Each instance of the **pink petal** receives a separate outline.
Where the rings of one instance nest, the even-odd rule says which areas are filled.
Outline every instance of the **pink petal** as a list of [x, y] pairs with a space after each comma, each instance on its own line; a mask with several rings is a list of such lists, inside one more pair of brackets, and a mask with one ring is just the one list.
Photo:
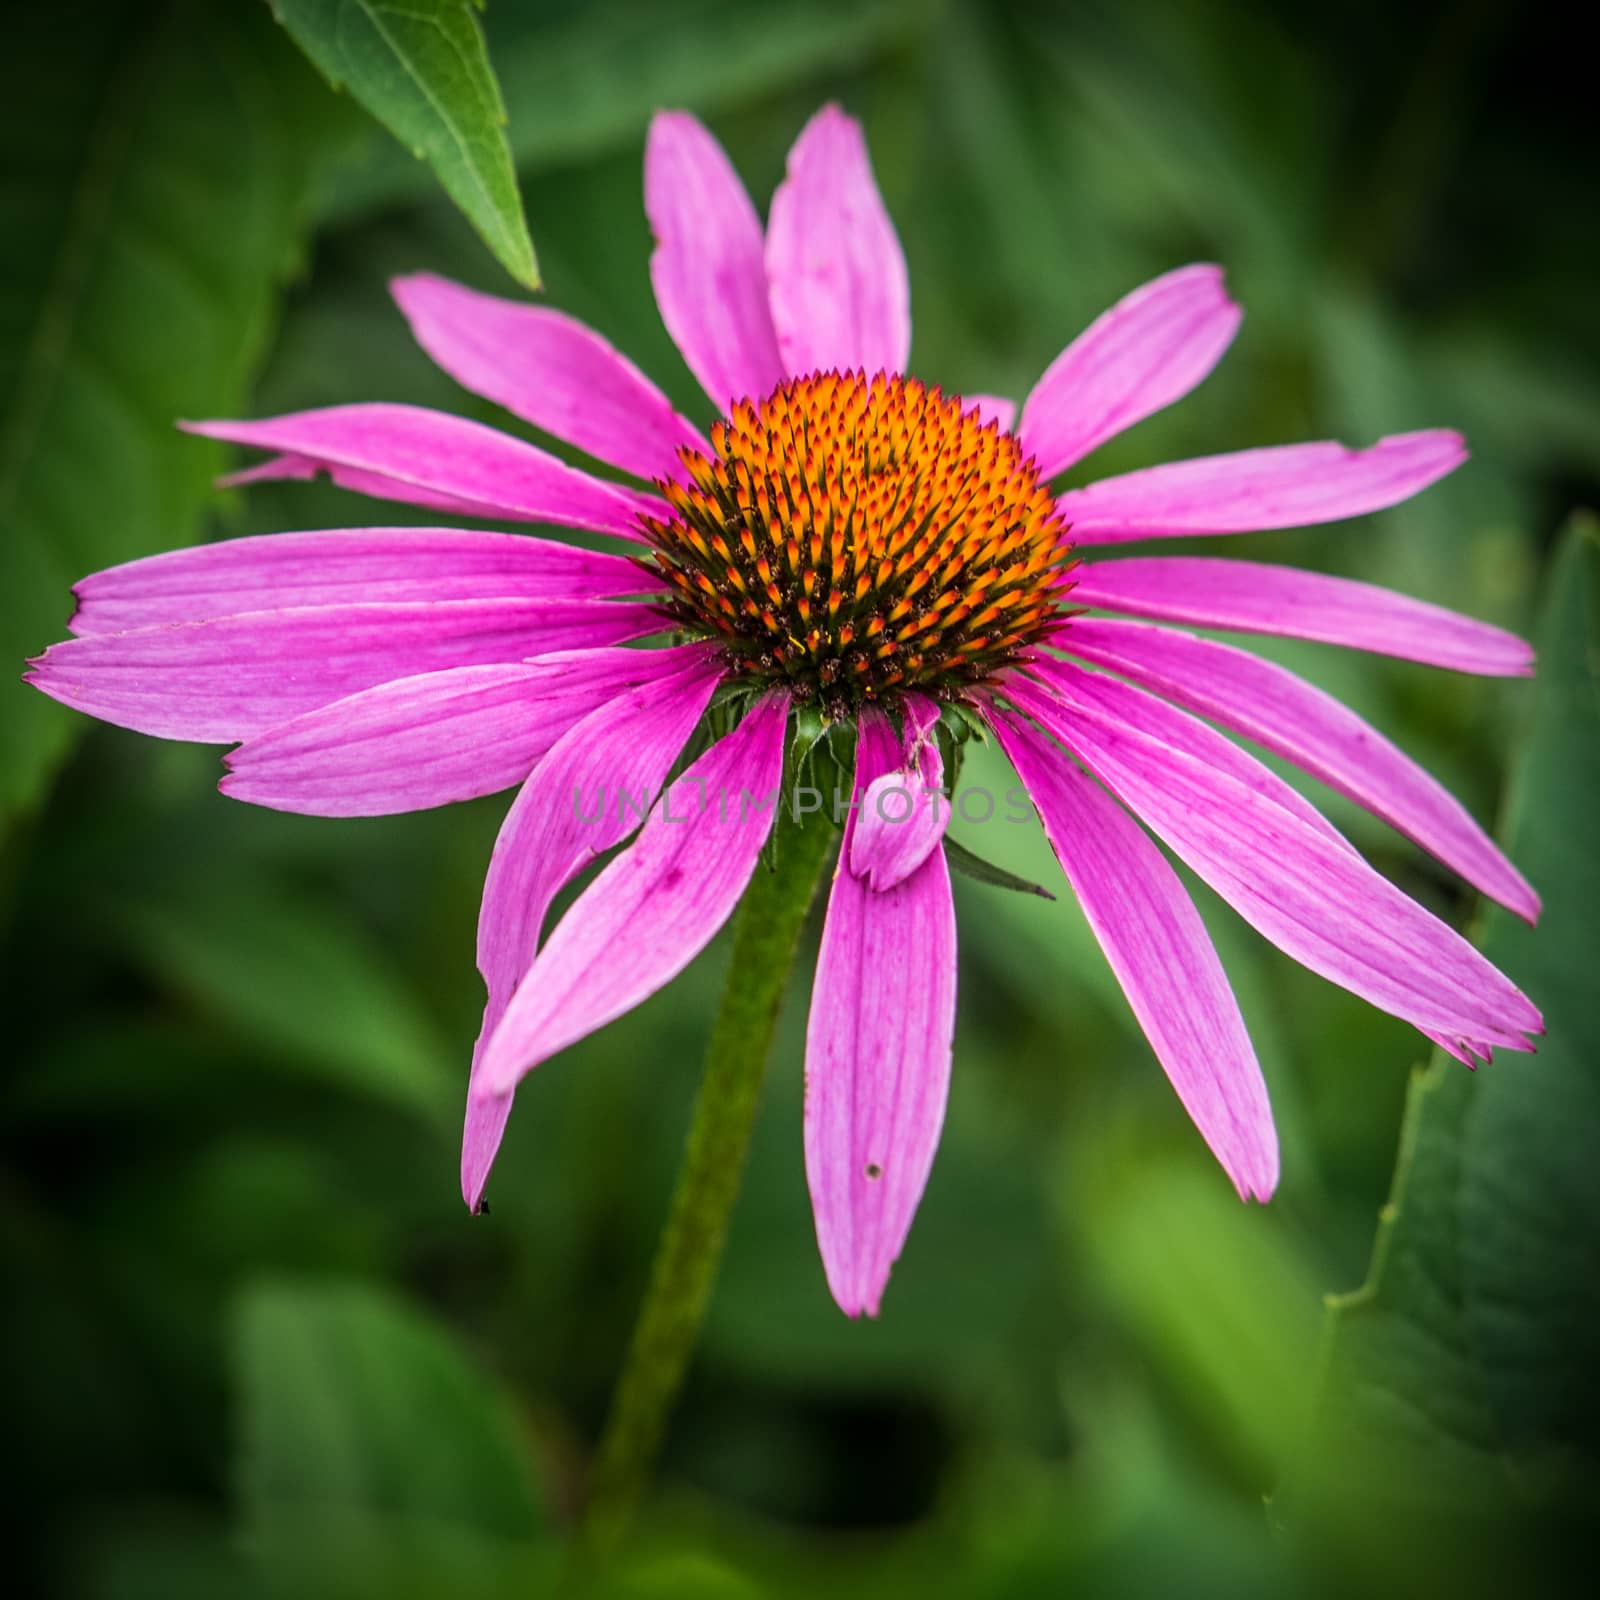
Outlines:
[[[1136, 709], [1141, 732], [1224, 773], [1268, 801], [1283, 808], [1331, 844], [1359, 858], [1359, 853], [1312, 803], [1245, 749], [1218, 735], [1209, 725], [1166, 701], [1132, 691], [1105, 676], [1080, 676], [1073, 680], [1073, 692], [1113, 715], [1124, 715]], [[1036, 660], [1031, 665], [1046, 676], [1060, 663]]]
[[1110, 438], [1186, 395], [1208, 376], [1235, 337], [1242, 313], [1224, 290], [1222, 269], [1213, 265], [1192, 265], [1168, 273], [1138, 288], [1104, 313], [1054, 360], [1026, 400], [1019, 432], [1025, 449], [1037, 458], [1041, 477], [1055, 477]]
[[894, 767], [873, 779], [859, 796], [853, 816], [846, 859], [851, 872], [879, 892], [891, 889], [912, 875], [941, 842], [949, 824], [950, 806], [943, 792], [943, 764], [932, 734], [939, 717], [939, 706], [927, 697], [907, 696], [903, 757]]
[[984, 394], [965, 394], [961, 397], [964, 410], [976, 410], [982, 423], [995, 422], [1001, 432], [1011, 432], [1017, 411], [1016, 401], [1004, 397]]
[[1534, 657], [1531, 645], [1502, 629], [1378, 586], [1288, 567], [1210, 557], [1137, 557], [1079, 566], [1074, 572], [1073, 603], [1162, 620], [1208, 627], [1316, 640], [1482, 675], [1517, 676], [1532, 674]]
[[[875, 1315], [892, 1266], [900, 1253], [928, 1178], [942, 1127], [950, 1075], [956, 992], [956, 929], [948, 871], [942, 850], [936, 848], [910, 877], [886, 892], [875, 891], [843, 866], [835, 871], [819, 954], [807, 1032], [805, 1119], [806, 1167], [820, 1249], [831, 1293], [847, 1316]], [[876, 777], [894, 769], [903, 758], [899, 742], [882, 714], [869, 711], [860, 722], [855, 791], [859, 802]], [[848, 856], [860, 811], [847, 821], [842, 860]]]
[[1266, 1087], [1235, 998], [1203, 922], [1174, 870], [1136, 822], [1057, 748], [1021, 720], [996, 715], [993, 729], [1039, 812], [1048, 839], [1154, 1051], [1195, 1124], [1244, 1199], [1268, 1200], [1278, 1180], [1278, 1148]]
[[419, 343], [438, 365], [469, 390], [494, 401], [535, 426], [639, 477], [658, 480], [674, 471], [680, 447], [709, 453], [709, 446], [692, 424], [676, 413], [661, 391], [606, 340], [574, 319], [548, 307], [515, 303], [425, 273], [395, 279], [390, 286]]
[[669, 516], [664, 501], [590, 476], [532, 445], [475, 422], [418, 407], [393, 404], [354, 404], [250, 421], [208, 421], [181, 424], [190, 432], [280, 453], [282, 459], [251, 469], [251, 480], [275, 476], [306, 477], [308, 466], [323, 470], [342, 486], [382, 497], [481, 515], [557, 524], [638, 539], [640, 515]]
[[812, 117], [788, 154], [786, 179], [773, 194], [766, 247], [766, 266], [771, 285], [772, 316], [786, 373], [797, 377], [828, 370], [900, 373], [906, 371], [911, 339], [909, 283], [903, 252], [874, 178], [860, 124], [830, 104]]
[[1176, 631], [1111, 620], [1080, 618], [1061, 637], [1062, 646], [1078, 657], [1120, 673], [1240, 733], [1293, 762], [1385, 820], [1485, 892], [1531, 922], [1538, 919], [1539, 897], [1461, 804], [1446, 789], [1369, 724], [1332, 697], [1283, 668], [1235, 648]]
[[631, 560], [525, 535], [435, 528], [365, 528], [271, 534], [235, 539], [158, 554], [99, 572], [75, 585], [78, 608], [69, 626], [77, 634], [103, 634], [162, 624], [200, 621], [243, 612], [360, 602], [517, 598], [533, 600], [591, 599], [640, 593], [657, 585]]
[[736, 400], [765, 398], [784, 377], [768, 302], [761, 223], [744, 187], [722, 148], [702, 124], [685, 112], [660, 112], [651, 122], [645, 158], [645, 203], [656, 245], [651, 261], [651, 277], [661, 317], [685, 361], [717, 408], [726, 414]]
[[415, 811], [489, 794], [522, 782], [545, 752], [598, 704], [632, 686], [704, 658], [699, 646], [667, 651], [608, 649], [560, 652], [529, 662], [455, 668], [396, 680], [334, 702], [256, 735], [224, 758], [231, 774], [219, 786], [230, 797], [276, 809], [323, 816], [366, 816]]
[[485, 1050], [476, 1094], [507, 1094], [532, 1067], [641, 1003], [684, 969], [727, 919], [748, 884], [775, 815], [788, 708], [786, 695], [769, 695], [679, 778], [656, 805], [632, 846], [611, 862], [569, 909], [531, 965]]
[[1472, 1070], [1481, 1062], [1486, 1063], [1492, 1060], [1493, 1048], [1486, 1043], [1459, 1038], [1453, 1038], [1424, 1029], [1419, 1031], [1440, 1049]]
[[664, 624], [652, 608], [631, 603], [498, 600], [334, 605], [256, 612], [199, 622], [76, 638], [51, 647], [33, 663], [27, 679], [49, 696], [111, 723], [161, 737], [204, 742], [231, 743], [378, 684], [453, 667], [514, 662], [561, 649], [598, 647], [657, 632]]
[[[1313, 804], [1250, 754], [1222, 737], [1204, 723], [1167, 702], [1137, 694], [1134, 701], [1141, 731], [1231, 777], [1270, 802], [1282, 807], [1333, 846], [1362, 862], [1359, 853]], [[1129, 690], [1103, 677], [1078, 678], [1075, 692], [1100, 704], [1102, 709], [1114, 714], [1127, 711]], [[1461, 1038], [1447, 1041], [1444, 1036], [1422, 1027], [1421, 1033], [1456, 1057], [1470, 1062], [1469, 1052], [1487, 1060], [1493, 1051], [1487, 1043]]]
[[1468, 456], [1461, 435], [1447, 430], [1431, 430], [1386, 438], [1361, 451], [1333, 442], [1261, 448], [1172, 463], [1133, 472], [1061, 494], [1058, 503], [1076, 544], [1110, 543], [1150, 537], [1216, 534], [1305, 526], [1350, 518], [1398, 504], [1457, 468]]
[[[640, 811], [649, 807], [702, 715], [718, 682], [719, 670], [704, 656], [686, 667], [637, 686], [593, 710], [555, 743], [512, 805], [497, 839], [485, 886], [478, 928], [478, 964], [487, 988], [487, 1002], [473, 1058], [472, 1084], [479, 1084], [484, 1052], [533, 960], [549, 906], [560, 889], [595, 858], [639, 825]], [[471, 1210], [479, 1207], [512, 1103], [512, 1096], [468, 1094], [461, 1171], [464, 1198]], [[666, 665], [667, 653], [631, 652]]]
[[[1524, 1050], [1542, 1025], [1537, 1009], [1463, 938], [1372, 870], [1347, 846], [1310, 826], [1271, 794], [1287, 787], [1265, 770], [1254, 787], [1143, 730], [1150, 697], [1108, 678], [1090, 676], [1065, 663], [1036, 662], [1033, 669], [1050, 685], [1048, 691], [1018, 678], [1006, 682], [1011, 700], [1075, 753], [1205, 881], [1266, 937], [1301, 964], [1420, 1028]], [[1216, 733], [1195, 722], [1196, 738], [1224, 748], [1229, 763], [1252, 760]]]
[[402, 484], [383, 473], [346, 467], [330, 470], [326, 462], [304, 455], [289, 453], [275, 455], [260, 463], [219, 476], [215, 481], [219, 489], [243, 488], [259, 482], [314, 480], [321, 471], [329, 470], [330, 480], [346, 490], [377, 498], [412, 504], [455, 515], [488, 519], [500, 516], [502, 511], [491, 502], [473, 500]]

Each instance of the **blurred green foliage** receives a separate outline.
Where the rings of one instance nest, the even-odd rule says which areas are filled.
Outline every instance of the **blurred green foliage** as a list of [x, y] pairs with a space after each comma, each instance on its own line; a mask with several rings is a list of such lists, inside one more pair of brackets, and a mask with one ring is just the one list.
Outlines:
[[[1252, 443], [1463, 425], [1474, 459], [1417, 502], [1357, 523], [1232, 541], [1228, 549], [1380, 581], [1527, 630], [1545, 593], [1538, 683], [1492, 683], [1285, 642], [1265, 646], [1372, 717], [1490, 819], [1514, 765], [1507, 833], [1550, 907], [1537, 935], [1489, 919], [1489, 946], [1551, 1015], [1544, 1054], [1420, 1077], [1374, 1288], [1324, 1329], [1321, 1296], [1362, 1284], [1390, 1186], [1417, 1037], [1289, 965], [1199, 891], [1271, 1080], [1286, 1177], [1270, 1208], [1239, 1207], [1164, 1083], [1075, 907], [960, 881], [962, 1001], [950, 1122], [926, 1201], [876, 1324], [839, 1317], [817, 1264], [799, 1149], [803, 955], [710, 1323], [635, 1550], [599, 1587], [625, 1596], [1555, 1593], [1596, 1503], [1597, 1057], [1593, 1042], [1597, 594], [1592, 533], [1554, 543], [1571, 507], [1600, 499], [1600, 227], [1584, 64], [1550, 49], [1558, 14], [1530, 6], [916, 0], [495, 0], [483, 20], [547, 295], [624, 347], [692, 415], [705, 411], [650, 302], [639, 165], [650, 110], [684, 104], [708, 117], [762, 203], [803, 118], [830, 95], [861, 116], [912, 267], [917, 371], [954, 387], [1021, 394], [1070, 335], [1127, 288], [1187, 259], [1220, 259], [1248, 313], [1239, 344], [1204, 390], [1099, 453], [1095, 474]], [[255, 812], [216, 795], [217, 754], [91, 726], [14, 684], [4, 701], [5, 1150], [0, 1202], [14, 1583], [92, 1600], [225, 1595], [521, 1595], [550, 1593], [666, 1200], [726, 953], [717, 945], [666, 993], [545, 1069], [520, 1099], [486, 1220], [464, 1215], [455, 1188], [457, 1111], [481, 997], [472, 961], [476, 898], [503, 800], [360, 824]], [[204, 536], [373, 521], [374, 505], [310, 483], [210, 496], [219, 453], [170, 429], [173, 417], [377, 399], [419, 401], [506, 423], [427, 365], [385, 295], [388, 274], [426, 267], [505, 293], [506, 277], [423, 165], [331, 92], [258, 5], [74, 1], [6, 17], [0, 309], [0, 637], [15, 661], [57, 638], [83, 571]], [[1328, 812], [1408, 892], [1465, 921], [1461, 887], [1361, 812], [1329, 798]], [[1034, 829], [957, 826], [972, 850], [1030, 881], [1059, 881]], [[1005, 791], [1004, 765], [979, 748], [963, 776]]]

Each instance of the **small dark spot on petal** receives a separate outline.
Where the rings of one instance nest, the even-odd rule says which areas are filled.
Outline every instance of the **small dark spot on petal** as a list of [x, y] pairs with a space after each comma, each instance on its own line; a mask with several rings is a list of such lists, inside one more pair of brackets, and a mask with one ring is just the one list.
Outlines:
[[881, 1178], [883, 1169], [878, 1163], [870, 1162], [865, 1166], [865, 1176], [870, 1180], [876, 1180]]

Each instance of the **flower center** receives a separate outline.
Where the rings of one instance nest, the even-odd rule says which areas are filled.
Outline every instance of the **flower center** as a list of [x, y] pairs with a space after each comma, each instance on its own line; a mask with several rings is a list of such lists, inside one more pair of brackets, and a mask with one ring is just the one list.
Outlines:
[[818, 702], [833, 717], [912, 688], [949, 700], [988, 678], [1042, 635], [1068, 589], [1071, 552], [1054, 500], [1015, 437], [916, 379], [831, 372], [786, 382], [760, 404], [744, 401], [711, 430], [713, 457], [682, 449], [688, 481], [658, 483], [674, 514], [670, 520], [644, 519], [678, 621], [689, 631], [721, 642], [736, 669], [755, 679], [785, 682], [798, 700]]

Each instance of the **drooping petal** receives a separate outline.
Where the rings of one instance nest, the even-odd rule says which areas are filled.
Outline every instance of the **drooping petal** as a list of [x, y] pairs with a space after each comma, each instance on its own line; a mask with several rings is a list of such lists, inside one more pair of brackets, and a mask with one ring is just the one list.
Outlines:
[[940, 844], [949, 825], [950, 805], [943, 791], [943, 764], [932, 731], [939, 718], [939, 705], [923, 695], [906, 696], [903, 756], [895, 766], [872, 779], [860, 794], [849, 833], [847, 860], [851, 871], [878, 892], [891, 889], [911, 875]]
[[1468, 457], [1462, 436], [1449, 430], [1430, 430], [1385, 438], [1363, 450], [1332, 442], [1260, 448], [1155, 466], [1062, 493], [1058, 503], [1076, 544], [1103, 544], [1144, 538], [1220, 534], [1306, 526], [1351, 518], [1401, 503], [1456, 468]]
[[346, 405], [258, 420], [187, 422], [181, 425], [190, 432], [279, 453], [277, 458], [249, 470], [250, 481], [277, 476], [304, 477], [320, 469], [342, 486], [375, 496], [483, 516], [548, 523], [639, 539], [639, 515], [669, 515], [660, 499], [594, 477], [521, 440], [469, 420], [413, 406], [383, 403]]
[[469, 390], [491, 400], [539, 428], [644, 479], [662, 478], [675, 470], [679, 448], [710, 449], [698, 430], [674, 410], [664, 394], [609, 342], [573, 318], [546, 306], [522, 304], [474, 291], [426, 272], [393, 280], [391, 288], [419, 343], [438, 365]]
[[1199, 263], [1172, 271], [1132, 292], [1104, 313], [1053, 361], [1025, 402], [1019, 434], [1027, 451], [1037, 458], [1041, 477], [1051, 478], [1067, 469], [1107, 440], [1186, 395], [1208, 376], [1235, 337], [1242, 313], [1224, 289], [1222, 268]]
[[1011, 431], [1017, 412], [1016, 402], [1006, 397], [984, 394], [963, 394], [962, 398], [965, 410], [977, 410], [982, 423], [995, 422], [1002, 433]]
[[631, 687], [705, 659], [700, 646], [667, 650], [602, 649], [560, 652], [528, 662], [455, 668], [396, 680], [339, 700], [257, 734], [224, 758], [230, 772], [219, 787], [233, 798], [276, 809], [323, 816], [369, 816], [419, 810], [489, 794], [522, 782], [549, 748], [599, 704]]
[[911, 335], [909, 281], [904, 254], [875, 182], [861, 126], [834, 104], [818, 111], [799, 135], [788, 156], [787, 175], [772, 199], [766, 248], [773, 320], [786, 373], [794, 377], [826, 370], [903, 373], [908, 365]]
[[1488, 1063], [1493, 1058], [1493, 1047], [1485, 1043], [1441, 1034], [1426, 1029], [1418, 1030], [1433, 1043], [1452, 1057], [1473, 1070], [1481, 1063]]
[[656, 244], [649, 267], [660, 316], [687, 364], [715, 406], [725, 414], [738, 399], [766, 397], [782, 380], [784, 373], [769, 307], [761, 222], [746, 190], [721, 146], [702, 124], [685, 112], [660, 112], [651, 123], [645, 156], [645, 205]]
[[[1524, 1050], [1543, 1025], [1537, 1011], [1518, 990], [1462, 937], [1371, 869], [1349, 846], [1332, 840], [1271, 797], [1275, 787], [1293, 793], [1264, 768], [1255, 787], [1142, 729], [1145, 707], [1157, 703], [1140, 691], [1060, 662], [1036, 662], [1033, 668], [1050, 687], [1012, 678], [1005, 687], [1012, 701], [1076, 754], [1208, 884], [1266, 937], [1301, 964], [1420, 1028]], [[1253, 760], [1220, 735], [1195, 722], [1196, 737], [1225, 747], [1229, 764]]]
[[1289, 567], [1211, 557], [1136, 557], [1082, 564], [1074, 570], [1073, 603], [1156, 619], [1200, 626], [1320, 641], [1481, 675], [1520, 676], [1532, 673], [1534, 657], [1529, 643], [1499, 628], [1378, 586]]
[[[949, 876], [943, 850], [936, 848], [910, 876], [888, 891], [876, 891], [846, 866], [860, 810], [851, 816], [832, 885], [817, 966], [807, 1032], [805, 1119], [806, 1167], [820, 1249], [831, 1293], [847, 1316], [876, 1315], [888, 1275], [903, 1246], [928, 1178], [942, 1127], [950, 1074], [956, 991], [956, 931]], [[855, 795], [859, 803], [876, 778], [896, 769], [905, 757], [883, 715], [871, 711], [860, 722]]]
[[997, 714], [992, 726], [1040, 815], [1048, 839], [1147, 1038], [1197, 1128], [1244, 1198], [1269, 1199], [1278, 1179], [1278, 1148], [1266, 1086], [1235, 998], [1203, 922], [1174, 870], [1136, 822], [1062, 752], [1021, 720]]
[[1082, 659], [1107, 667], [1237, 731], [1291, 761], [1393, 825], [1477, 887], [1531, 922], [1538, 919], [1539, 897], [1463, 806], [1437, 781], [1364, 720], [1330, 696], [1284, 668], [1233, 647], [1174, 630], [1098, 618], [1078, 618], [1061, 637], [1063, 647]]
[[[485, 1050], [533, 959], [552, 899], [575, 874], [639, 825], [709, 702], [721, 671], [703, 651], [699, 659], [618, 695], [590, 712], [554, 744], [513, 803], [500, 832], [488, 872], [479, 919], [477, 961], [487, 989], [487, 1002], [473, 1058], [472, 1083], [478, 1084]], [[468, 1091], [461, 1171], [463, 1198], [471, 1209], [479, 1207], [511, 1105], [512, 1095], [483, 1096]], [[650, 658], [665, 665], [667, 652], [651, 652]], [[686, 656], [671, 652], [677, 664]]]
[[648, 635], [664, 626], [652, 607], [622, 602], [496, 600], [314, 606], [247, 613], [202, 622], [80, 637], [52, 646], [32, 664], [26, 679], [52, 698], [114, 724], [155, 736], [201, 742], [232, 743], [375, 685], [448, 668], [520, 661], [556, 650], [594, 648]]
[[[1335, 847], [1359, 856], [1355, 849], [1313, 803], [1242, 747], [1221, 736], [1204, 722], [1169, 702], [1141, 694], [1129, 702], [1125, 687], [1104, 676], [1079, 675], [1071, 680], [1073, 694], [1116, 716], [1137, 709], [1139, 729], [1166, 746], [1182, 752], [1223, 773], [1269, 801], [1285, 809]], [[1046, 677], [1059, 663], [1036, 660], [1030, 665]]]
[[[1243, 749], [1221, 737], [1206, 724], [1169, 703], [1144, 694], [1133, 701], [1141, 731], [1233, 778], [1265, 799], [1285, 809], [1335, 848], [1346, 852], [1365, 865], [1357, 850], [1310, 801]], [[1129, 711], [1128, 690], [1102, 677], [1077, 677], [1073, 685], [1075, 694], [1097, 702], [1112, 715]], [[1493, 1053], [1488, 1042], [1462, 1037], [1450, 1039], [1427, 1028], [1418, 1030], [1459, 1059], [1470, 1060], [1469, 1054], [1486, 1061]]]
[[658, 800], [633, 846], [611, 862], [569, 909], [529, 968], [485, 1050], [476, 1094], [505, 1095], [534, 1066], [642, 1002], [686, 967], [727, 919], [748, 884], [775, 815], [788, 707], [787, 696], [773, 693], [751, 710], [737, 728], [700, 757]]
[[105, 634], [164, 624], [202, 621], [243, 612], [340, 604], [514, 598], [530, 600], [595, 599], [638, 593], [657, 586], [632, 560], [526, 535], [438, 528], [358, 528], [271, 534], [234, 539], [159, 554], [98, 572], [74, 586], [78, 608], [69, 625], [74, 634]]

